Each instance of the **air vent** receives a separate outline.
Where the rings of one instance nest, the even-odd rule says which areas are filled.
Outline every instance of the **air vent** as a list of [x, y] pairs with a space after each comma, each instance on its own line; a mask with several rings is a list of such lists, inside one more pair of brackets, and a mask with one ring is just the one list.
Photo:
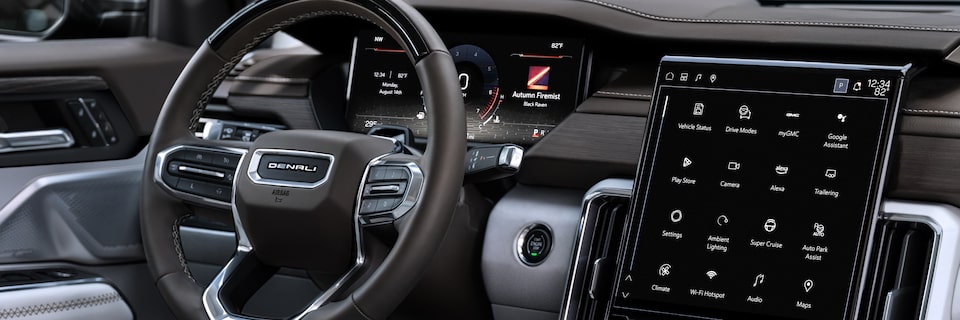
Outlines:
[[871, 287], [866, 319], [920, 319], [924, 297], [934, 245], [934, 233], [928, 225], [912, 222], [883, 220], [878, 227], [878, 245], [872, 270], [873, 279], [869, 279]]
[[585, 230], [593, 230], [593, 233], [585, 232], [577, 249], [578, 253], [576, 269], [580, 269], [583, 277], [575, 277], [569, 287], [574, 288], [573, 294], [565, 302], [567, 310], [576, 310], [577, 315], [571, 319], [601, 319], [612, 289], [613, 278], [616, 273], [616, 256], [621, 248], [624, 225], [629, 209], [629, 197], [617, 195], [603, 195], [590, 200], [585, 208], [586, 212]]

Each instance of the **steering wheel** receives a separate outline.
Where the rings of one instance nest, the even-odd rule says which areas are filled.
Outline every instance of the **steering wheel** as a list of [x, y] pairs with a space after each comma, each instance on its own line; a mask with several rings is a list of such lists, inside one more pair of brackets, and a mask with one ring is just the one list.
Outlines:
[[[385, 319], [416, 284], [443, 239], [457, 205], [463, 177], [466, 128], [463, 103], [453, 61], [437, 33], [415, 9], [400, 0], [270, 0], [253, 3], [229, 19], [196, 51], [166, 99], [149, 144], [141, 198], [141, 229], [147, 261], [159, 291], [178, 319], [243, 319], [242, 306], [281, 266], [335, 275], [335, 281], [294, 319]], [[429, 144], [421, 157], [402, 153], [396, 141], [354, 133], [314, 130], [289, 130], [266, 133], [251, 143], [197, 139], [194, 134], [201, 114], [217, 87], [246, 53], [279, 30], [303, 21], [326, 16], [347, 16], [368, 21], [384, 30], [403, 47], [419, 78], [427, 111]], [[195, 207], [217, 207], [231, 210], [239, 243], [233, 257], [207, 288], [201, 288], [192, 277], [182, 250], [178, 227]], [[396, 231], [396, 243], [389, 244], [369, 235], [369, 229], [386, 227]], [[232, 162], [236, 171], [224, 170]]]

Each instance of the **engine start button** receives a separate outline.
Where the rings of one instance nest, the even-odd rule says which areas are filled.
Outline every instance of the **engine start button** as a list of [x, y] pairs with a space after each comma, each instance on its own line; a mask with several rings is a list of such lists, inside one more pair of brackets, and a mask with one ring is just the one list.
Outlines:
[[523, 263], [529, 266], [535, 266], [541, 264], [547, 257], [550, 251], [552, 244], [552, 233], [549, 228], [541, 224], [534, 224], [525, 228], [518, 238], [517, 246], [518, 256]]

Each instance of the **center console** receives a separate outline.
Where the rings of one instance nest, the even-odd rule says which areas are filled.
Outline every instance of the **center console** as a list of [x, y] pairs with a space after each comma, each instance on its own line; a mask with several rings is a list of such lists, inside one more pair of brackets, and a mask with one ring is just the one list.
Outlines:
[[607, 210], [606, 217], [585, 217], [563, 316], [568, 319], [858, 319], [870, 314], [871, 292], [875, 284], [875, 257], [887, 255], [878, 249], [881, 199], [901, 86], [910, 66], [884, 66], [667, 56], [661, 62], [638, 173], [628, 198], [600, 204], [618, 209]]

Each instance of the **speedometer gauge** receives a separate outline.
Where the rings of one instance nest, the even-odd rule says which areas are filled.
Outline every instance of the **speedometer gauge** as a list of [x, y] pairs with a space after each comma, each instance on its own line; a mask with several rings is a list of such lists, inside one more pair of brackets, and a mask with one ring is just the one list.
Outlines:
[[497, 113], [503, 100], [499, 84], [499, 75], [495, 62], [489, 53], [480, 47], [469, 44], [465, 44], [454, 47], [450, 51], [458, 72], [458, 77], [463, 95], [465, 107], [468, 115], [467, 120], [468, 127], [480, 129], [491, 123], [501, 123]]

